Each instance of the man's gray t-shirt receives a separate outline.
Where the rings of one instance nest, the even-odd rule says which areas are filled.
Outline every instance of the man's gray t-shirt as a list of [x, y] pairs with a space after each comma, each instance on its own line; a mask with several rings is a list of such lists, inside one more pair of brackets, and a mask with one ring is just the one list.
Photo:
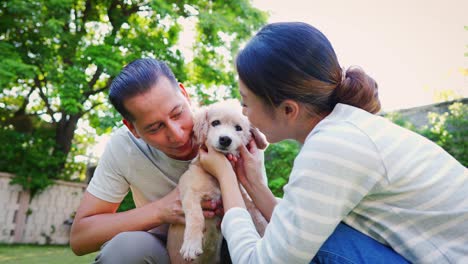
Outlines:
[[120, 203], [131, 188], [136, 207], [140, 207], [150, 202], [161, 198], [174, 189], [178, 182], [180, 177], [187, 169], [191, 161], [181, 161], [170, 158], [162, 152], [150, 146], [140, 139], [135, 138], [131, 132], [124, 126], [116, 130], [109, 141], [96, 169], [93, 177], [87, 189], [87, 191], [98, 198], [109, 202], [116, 203]]

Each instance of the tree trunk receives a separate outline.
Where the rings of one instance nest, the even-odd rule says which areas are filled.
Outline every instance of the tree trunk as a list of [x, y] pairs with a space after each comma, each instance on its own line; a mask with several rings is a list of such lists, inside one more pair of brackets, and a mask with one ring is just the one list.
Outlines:
[[61, 119], [57, 124], [56, 131], [56, 143], [57, 145], [56, 152], [59, 151], [64, 154], [64, 159], [63, 163], [60, 167], [62, 170], [65, 164], [66, 158], [70, 151], [71, 150], [72, 142], [77, 124], [77, 123], [81, 116], [81, 114], [75, 114], [73, 115], [64, 115]]

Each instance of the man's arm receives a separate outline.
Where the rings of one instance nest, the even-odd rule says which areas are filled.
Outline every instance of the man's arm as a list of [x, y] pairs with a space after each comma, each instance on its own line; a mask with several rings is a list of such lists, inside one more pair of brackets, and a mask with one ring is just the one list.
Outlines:
[[111, 239], [119, 233], [126, 231], [134, 231], [149, 230], [158, 226], [164, 223], [184, 223], [184, 219], [180, 201], [178, 188], [176, 188], [164, 197], [142, 207], [123, 212], [116, 213], [120, 203], [111, 203], [98, 198], [86, 191], [78, 209], [72, 226], [70, 242], [73, 252], [77, 255], [82, 255], [97, 251], [107, 241]]

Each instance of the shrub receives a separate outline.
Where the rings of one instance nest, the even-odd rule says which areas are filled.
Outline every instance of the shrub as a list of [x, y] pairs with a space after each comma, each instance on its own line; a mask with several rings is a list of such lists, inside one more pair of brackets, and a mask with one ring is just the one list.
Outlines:
[[268, 178], [268, 184], [273, 193], [277, 197], [283, 197], [283, 187], [288, 181], [294, 160], [298, 153], [300, 148], [298, 143], [294, 141], [290, 140], [286, 140], [275, 144], [270, 144], [270, 145], [265, 152], [265, 165], [266, 171]]
[[385, 116], [393, 122], [401, 126], [411, 130], [426, 137], [440, 146], [466, 167], [468, 164], [468, 105], [460, 102], [456, 102], [449, 106], [449, 111], [441, 114], [430, 112], [428, 114], [428, 124], [421, 128], [417, 128], [407, 120], [403, 118], [397, 113], [392, 113]]
[[117, 212], [121, 212], [130, 210], [135, 208], [135, 205], [133, 199], [132, 193], [130, 190], [120, 205], [117, 211]]
[[440, 146], [466, 167], [468, 164], [468, 105], [458, 102], [449, 106], [449, 111], [442, 114], [432, 113], [428, 113], [428, 117], [429, 121], [428, 125], [423, 128], [417, 132], [438, 144]]

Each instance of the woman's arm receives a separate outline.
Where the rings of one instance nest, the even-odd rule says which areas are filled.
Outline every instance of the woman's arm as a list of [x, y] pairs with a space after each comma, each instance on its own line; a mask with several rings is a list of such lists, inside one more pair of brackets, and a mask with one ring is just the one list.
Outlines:
[[210, 145], [207, 150], [201, 148], [199, 151], [200, 162], [203, 168], [212, 175], [217, 178], [220, 185], [222, 196], [224, 211], [226, 212], [230, 209], [235, 207], [246, 208], [245, 204], [242, 197], [237, 179], [233, 169], [229, 161], [223, 154], [215, 151]]
[[271, 191], [267, 186], [263, 184], [258, 184], [260, 185], [251, 186], [253, 187], [248, 190], [246, 189], [253, 202], [258, 209], [269, 223], [270, 220], [272, 215], [273, 210], [277, 204], [277, 200]]
[[[362, 199], [374, 186], [378, 180], [384, 179], [385, 169], [380, 161], [373, 144], [366, 135], [357, 130], [353, 140], [358, 142], [352, 146], [344, 144], [328, 135], [317, 135], [303, 146], [294, 163], [294, 168], [284, 189], [284, 197], [274, 208], [269, 224], [262, 239], [258, 234], [250, 216], [246, 210], [241, 208], [232, 208], [226, 211], [221, 228], [229, 246], [230, 254], [234, 263], [306, 263], [310, 262], [323, 243], [330, 235], [339, 223]], [[355, 146], [369, 148], [369, 155], [355, 155], [356, 151]], [[227, 176], [226, 172], [229, 166], [223, 165], [219, 169], [215, 170], [216, 176]], [[249, 185], [250, 190], [256, 197], [254, 185]], [[260, 173], [246, 175], [259, 178]], [[219, 158], [219, 163], [226, 162]], [[341, 134], [335, 138], [343, 138]]]
[[238, 180], [244, 187], [254, 203], [269, 223], [273, 210], [277, 203], [277, 201], [272, 192], [264, 182], [263, 167], [263, 154], [257, 147], [253, 140], [246, 146], [241, 146], [239, 149], [240, 157], [237, 159], [233, 159], [235, 169]]

